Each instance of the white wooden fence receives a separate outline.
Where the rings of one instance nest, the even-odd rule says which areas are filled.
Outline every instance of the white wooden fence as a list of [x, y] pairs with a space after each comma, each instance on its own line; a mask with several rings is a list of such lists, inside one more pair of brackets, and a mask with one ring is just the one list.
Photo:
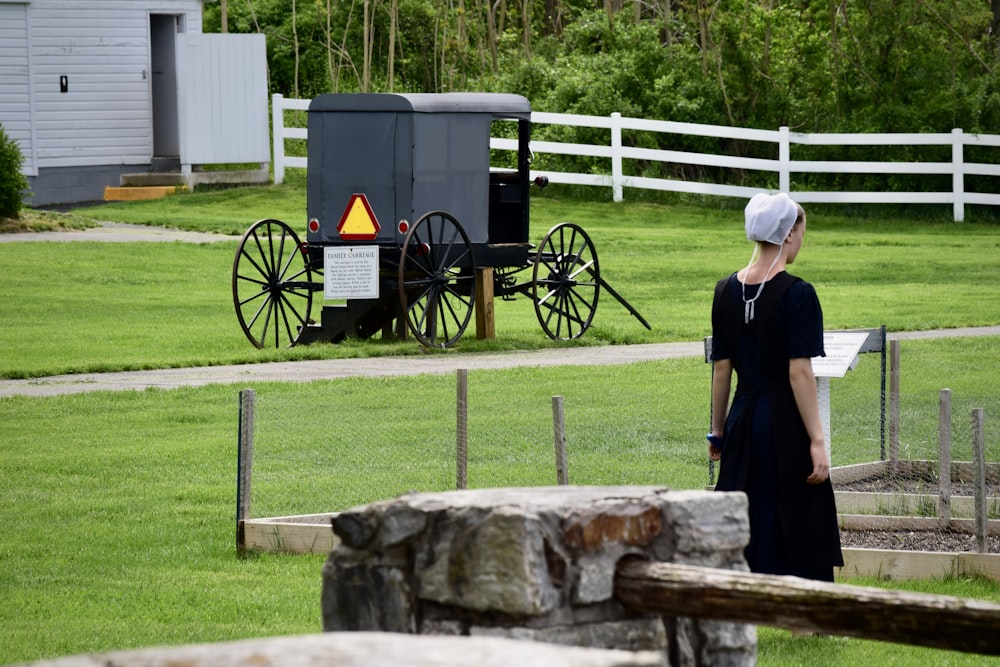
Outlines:
[[[626, 160], [639, 160], [774, 173], [778, 174], [778, 191], [787, 192], [800, 203], [952, 204], [954, 221], [964, 221], [966, 204], [1000, 206], [1000, 164], [965, 162], [965, 146], [1000, 148], [1000, 135], [972, 135], [955, 128], [949, 133], [836, 134], [810, 134], [791, 132], [788, 127], [765, 130], [630, 118], [614, 113], [607, 117], [539, 112], [532, 112], [533, 125], [550, 124], [605, 129], [609, 131], [609, 144], [601, 145], [531, 141], [533, 154], [555, 154], [607, 158], [611, 164], [610, 174], [582, 174], [533, 170], [532, 176], [547, 176], [550, 182], [612, 188], [614, 202], [623, 201], [624, 187], [632, 188], [745, 198], [768, 190], [761, 188], [682, 180], [629, 176], [624, 174], [623, 165]], [[952, 175], [952, 189], [947, 191], [886, 192], [854, 191], [792, 191], [791, 184], [794, 173]], [[777, 159], [737, 157], [729, 155], [639, 148], [623, 146], [622, 131], [642, 131], [770, 143], [776, 145]], [[831, 146], [951, 146], [951, 162], [792, 160], [792, 145]], [[285, 110], [306, 110], [310, 100], [289, 99], [273, 95], [274, 181], [281, 184], [286, 168], [307, 168], [307, 158], [285, 156], [285, 139], [307, 139], [306, 128], [285, 126]], [[994, 192], [971, 192], [966, 190], [965, 175], [996, 177]], [[513, 139], [492, 138], [491, 149], [516, 151], [518, 143]]]

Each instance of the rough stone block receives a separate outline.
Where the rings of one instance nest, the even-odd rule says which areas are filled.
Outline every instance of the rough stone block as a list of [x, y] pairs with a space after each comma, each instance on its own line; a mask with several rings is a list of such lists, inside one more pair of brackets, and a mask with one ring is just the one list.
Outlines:
[[417, 557], [415, 570], [420, 598], [480, 611], [490, 610], [515, 615], [542, 615], [556, 606], [560, 596], [549, 576], [541, 524], [536, 518], [501, 506], [494, 511], [461, 510], [449, 516], [447, 521], [439, 520], [434, 528], [435, 539], [424, 543]]
[[474, 626], [470, 628], [470, 636], [506, 637], [574, 646], [586, 646], [596, 648], [610, 648], [637, 651], [661, 651], [666, 644], [665, 630], [662, 621], [658, 618], [640, 618], [632, 620], [581, 624], [543, 628], [505, 627], [492, 627]]
[[586, 552], [595, 550], [609, 543], [645, 546], [649, 545], [663, 530], [662, 508], [635, 499], [624, 502], [613, 502], [600, 503], [572, 512], [566, 521], [565, 532], [565, 542], [569, 547]]
[[321, 601], [324, 631], [350, 631], [375, 630], [388, 632], [415, 633], [414, 595], [410, 583], [404, 573], [397, 568], [361, 564], [324, 569], [324, 584]]
[[492, 635], [558, 643], [631, 649], [666, 648], [679, 665], [752, 664], [757, 640], [743, 626], [658, 617], [629, 610], [614, 598], [614, 579], [619, 560], [628, 557], [745, 569], [742, 552], [749, 536], [746, 495], [693, 491], [672, 491], [659, 487], [557, 487], [491, 489], [408, 495], [344, 512], [334, 526], [342, 542], [332, 551], [324, 569], [323, 607], [325, 629], [387, 630], [445, 635], [462, 634]]
[[405, 635], [356, 632], [284, 637], [200, 645], [133, 650], [62, 658], [34, 663], [33, 667], [239, 667], [370, 667], [374, 665], [404, 665], [408, 667], [509, 667], [513, 665], [520, 667], [667, 667], [662, 654], [583, 648], [488, 637], [409, 636]]

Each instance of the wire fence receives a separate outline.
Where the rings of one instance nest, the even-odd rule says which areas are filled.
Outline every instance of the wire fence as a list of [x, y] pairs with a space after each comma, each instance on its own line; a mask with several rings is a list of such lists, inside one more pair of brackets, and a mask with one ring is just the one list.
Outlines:
[[[525, 369], [474, 372], [468, 378], [467, 488], [556, 485], [557, 481], [552, 396], [564, 396], [568, 483], [579, 485], [657, 485], [690, 489], [706, 488], [709, 474], [704, 436], [709, 425], [709, 367], [692, 359], [617, 367], [565, 368], [556, 372]], [[456, 489], [456, 376], [442, 375], [413, 378], [359, 378], [295, 385], [269, 385], [256, 391], [251, 489], [247, 519], [333, 512], [413, 491], [442, 491]], [[883, 459], [889, 433], [881, 412], [881, 371], [876, 355], [863, 355], [858, 368], [831, 381], [831, 456], [834, 467]], [[905, 371], [899, 397], [898, 447], [900, 459], [938, 460], [939, 388], [908, 387]], [[990, 433], [991, 420], [1000, 414], [1000, 396], [986, 387], [952, 393], [952, 461], [972, 460], [972, 409], [982, 408], [986, 416], [986, 461], [1000, 461], [1000, 445]], [[629, 373], [635, 381], [623, 385], [619, 375]]]

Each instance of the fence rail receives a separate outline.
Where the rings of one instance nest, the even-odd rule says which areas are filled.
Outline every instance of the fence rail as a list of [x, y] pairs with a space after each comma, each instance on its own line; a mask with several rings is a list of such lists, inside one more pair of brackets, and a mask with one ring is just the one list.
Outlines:
[[804, 632], [814, 632], [990, 655], [1000, 655], [1000, 637], [995, 630], [1000, 620], [1000, 606], [979, 600], [829, 583], [784, 576], [767, 575], [681, 564], [624, 559], [617, 567], [614, 587], [615, 597], [625, 606], [635, 610], [658, 613], [668, 617], [689, 617], [766, 625]]
[[[531, 147], [535, 154], [569, 155], [610, 159], [610, 173], [594, 174], [533, 170], [532, 177], [545, 176], [553, 183], [611, 188], [614, 202], [623, 202], [625, 188], [643, 189], [705, 195], [746, 198], [768, 190], [764, 188], [695, 181], [625, 175], [625, 161], [638, 160], [778, 174], [778, 191], [787, 192], [800, 203], [952, 204], [954, 221], [964, 221], [966, 205], [1000, 206], [1000, 193], [966, 191], [965, 176], [1000, 178], [1000, 164], [965, 162], [965, 147], [1000, 148], [1000, 135], [975, 135], [954, 128], [950, 133], [891, 133], [883, 134], [797, 133], [784, 126], [775, 131], [623, 117], [619, 112], [604, 116], [532, 112], [532, 123], [536, 125], [561, 125], [609, 130], [609, 144], [602, 145], [532, 140]], [[792, 174], [862, 174], [952, 175], [952, 188], [946, 191], [880, 192], [870, 191], [798, 191], [792, 189]], [[718, 154], [642, 148], [623, 145], [623, 130], [772, 143], [776, 150], [776, 158], [755, 158]], [[892, 161], [792, 160], [792, 148], [796, 146], [951, 146], [951, 160], [938, 162]], [[307, 139], [306, 128], [285, 126], [285, 110], [307, 110], [310, 100], [286, 99], [281, 95], [273, 95], [274, 183], [283, 182], [286, 168], [307, 168], [307, 158], [286, 155], [286, 139]], [[517, 151], [517, 140], [493, 137], [491, 149]]]

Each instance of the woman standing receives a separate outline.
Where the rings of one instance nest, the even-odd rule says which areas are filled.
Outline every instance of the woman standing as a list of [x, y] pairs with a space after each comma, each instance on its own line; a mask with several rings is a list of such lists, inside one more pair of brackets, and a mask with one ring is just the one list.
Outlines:
[[[784, 271], [798, 257], [807, 223], [803, 208], [783, 193], [775, 195], [757, 194], [744, 209], [747, 239], [757, 243], [748, 266], [717, 283], [712, 310], [713, 345], [712, 430], [708, 437], [710, 458], [721, 461], [717, 491], [744, 491], [748, 495], [751, 536], [745, 554], [752, 572], [798, 576], [832, 582], [834, 566], [843, 566], [836, 509], [810, 357], [824, 356], [822, 310], [812, 285]], [[734, 370], [738, 379], [735, 394], [727, 412]]]

